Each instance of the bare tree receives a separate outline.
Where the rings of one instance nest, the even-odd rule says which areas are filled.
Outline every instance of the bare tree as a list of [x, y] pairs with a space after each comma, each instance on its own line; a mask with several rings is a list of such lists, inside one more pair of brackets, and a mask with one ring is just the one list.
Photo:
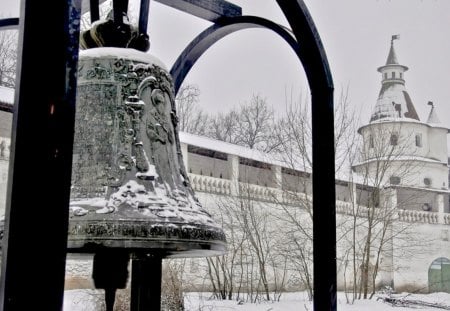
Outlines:
[[282, 238], [278, 233], [277, 226], [273, 225], [275, 220], [270, 213], [270, 207], [254, 198], [251, 192], [252, 184], [240, 183], [238, 196], [225, 197], [219, 200], [220, 217], [215, 217], [222, 220], [224, 229], [227, 234], [228, 248], [227, 255], [208, 259], [208, 272], [215, 296], [221, 299], [233, 299], [255, 302], [259, 300], [279, 300], [287, 278], [287, 258], [277, 251], [281, 250], [275, 246], [283, 243]]
[[5, 30], [0, 32], [0, 84], [7, 87], [14, 88], [15, 84], [15, 80], [17, 59], [17, 48], [18, 40], [17, 31], [13, 30]]
[[176, 105], [178, 120], [178, 124], [179, 130], [190, 133], [200, 135], [205, 135], [207, 127], [209, 122], [209, 118], [207, 114], [199, 107], [199, 102], [200, 90], [197, 85], [188, 84], [181, 87], [177, 95], [176, 100]]
[[162, 298], [162, 310], [179, 311], [184, 311], [184, 300], [183, 289], [184, 281], [183, 272], [185, 271], [185, 267], [186, 259], [167, 259], [163, 261], [162, 278], [161, 290]]
[[280, 143], [273, 134], [273, 130], [275, 126], [274, 110], [269, 105], [266, 99], [259, 95], [253, 95], [250, 101], [243, 103], [238, 109], [234, 109], [224, 114], [219, 114], [212, 118], [207, 135], [212, 138], [236, 144], [247, 147], [251, 149], [256, 149], [269, 153], [277, 151]]
[[[310, 99], [300, 96], [296, 100], [292, 94], [286, 94], [285, 102], [286, 107], [284, 117], [277, 121], [273, 134], [275, 138], [280, 144], [277, 149], [281, 161], [285, 162], [288, 167], [302, 167], [309, 170], [312, 166], [312, 131], [311, 122]], [[350, 148], [355, 148], [355, 142], [358, 138], [357, 127], [360, 113], [351, 107], [347, 88], [342, 89], [334, 106], [335, 110], [335, 123], [334, 130], [335, 134], [336, 174], [342, 173], [349, 169], [349, 153], [353, 152]]]
[[237, 144], [245, 146], [251, 149], [258, 149], [265, 152], [270, 152], [276, 149], [278, 145], [278, 142], [274, 140], [272, 132], [274, 123], [274, 110], [268, 105], [267, 100], [259, 95], [253, 95], [250, 101], [241, 105], [238, 115], [239, 119], [237, 126]]
[[238, 140], [236, 133], [237, 133], [237, 129], [239, 120], [238, 113], [234, 110], [232, 110], [227, 113], [220, 113], [212, 118], [209, 127], [207, 135], [212, 138], [223, 141], [231, 143], [237, 144]]

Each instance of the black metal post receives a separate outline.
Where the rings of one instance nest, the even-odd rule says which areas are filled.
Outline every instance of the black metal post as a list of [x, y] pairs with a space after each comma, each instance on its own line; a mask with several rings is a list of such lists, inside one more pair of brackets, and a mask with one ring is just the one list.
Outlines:
[[51, 9], [40, 1], [22, 0], [21, 5], [19, 36], [19, 50], [15, 102], [12, 130], [11, 152], [6, 204], [5, 235], [3, 241], [2, 276], [0, 298], [0, 309], [5, 311], [20, 310], [30, 310], [30, 304], [34, 310], [61, 311], [63, 300], [67, 237], [73, 137], [75, 113], [76, 75], [78, 56], [80, 2], [76, 0], [64, 0], [52, 2]]
[[119, 25], [123, 24], [124, 13], [125, 14], [127, 14], [128, 10], [128, 0], [113, 0], [113, 12], [114, 22]]
[[146, 34], [147, 32], [148, 21], [149, 13], [150, 0], [141, 0], [140, 2], [139, 21], [138, 29], [140, 34]]
[[328, 310], [333, 311], [337, 309], [336, 288], [337, 281], [336, 274], [336, 222], [335, 199], [335, 167], [334, 134], [333, 82], [325, 51], [318, 32], [306, 6], [302, 0], [293, 1], [289, 0], [276, 0], [291, 26], [292, 30], [301, 46], [300, 55], [307, 76], [311, 91], [312, 123], [313, 185], [313, 240], [314, 274], [314, 310]]
[[131, 302], [130, 311], [138, 311], [161, 310], [161, 288], [162, 266], [162, 256], [155, 256], [144, 256], [132, 260], [131, 296]]
[[89, 7], [90, 11], [91, 23], [93, 23], [98, 20], [99, 20], [100, 16], [99, 11], [99, 0], [90, 0], [90, 4]]

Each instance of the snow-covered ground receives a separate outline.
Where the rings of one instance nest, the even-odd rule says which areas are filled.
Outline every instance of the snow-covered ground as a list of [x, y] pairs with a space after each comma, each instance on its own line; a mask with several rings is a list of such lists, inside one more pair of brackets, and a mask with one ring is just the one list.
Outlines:
[[[267, 302], [251, 303], [226, 300], [226, 301], [210, 299], [211, 295], [207, 293], [188, 293], [185, 297], [185, 310], [188, 311], [282, 311], [297, 311], [302, 310], [309, 311], [313, 311], [312, 302], [308, 301], [306, 293], [300, 292], [294, 293], [284, 293], [279, 302]], [[399, 299], [399, 303], [396, 307], [379, 299], [375, 298], [371, 300], [357, 300], [352, 304], [347, 303], [344, 293], [338, 293], [338, 305], [337, 307], [339, 311], [385, 311], [390, 310], [409, 311], [428, 310], [432, 311], [443, 310], [450, 310], [450, 294], [446, 293], [420, 294], [411, 294], [405, 293], [392, 295], [391, 297]], [[99, 310], [94, 307], [101, 295], [93, 295], [93, 291], [89, 292], [76, 290], [65, 291], [64, 307], [64, 311], [76, 311]]]

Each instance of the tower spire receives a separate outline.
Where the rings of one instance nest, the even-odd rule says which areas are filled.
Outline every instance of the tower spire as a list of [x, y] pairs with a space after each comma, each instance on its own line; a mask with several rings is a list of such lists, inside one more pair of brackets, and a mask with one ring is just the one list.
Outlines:
[[407, 118], [419, 120], [419, 118], [409, 95], [406, 90], [405, 86], [404, 73], [409, 69], [406, 66], [399, 64], [394, 45], [394, 41], [400, 39], [400, 35], [392, 35], [391, 40], [390, 48], [387, 59], [386, 64], [378, 68], [378, 70], [382, 75], [382, 86], [379, 93], [378, 99], [371, 117], [371, 122], [376, 120], [388, 118]]
[[399, 64], [397, 58], [394, 47], [394, 40], [398, 40], [400, 39], [400, 35], [396, 34], [398, 35], [392, 35], [391, 40], [391, 44], [390, 49], [386, 63], [386, 65]]

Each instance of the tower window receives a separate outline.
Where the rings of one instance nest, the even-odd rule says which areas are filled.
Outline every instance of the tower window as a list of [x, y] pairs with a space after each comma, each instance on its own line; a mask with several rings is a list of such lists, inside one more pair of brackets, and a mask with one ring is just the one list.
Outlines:
[[416, 134], [415, 138], [415, 142], [417, 147], [422, 147], [422, 134]]
[[392, 185], [396, 185], [400, 184], [401, 179], [399, 178], [401, 177], [395, 176], [391, 176], [390, 179], [390, 184]]
[[374, 139], [372, 135], [370, 135], [369, 138], [369, 148], [374, 148]]
[[384, 73], [384, 79], [387, 79], [388, 78], [388, 74], [386, 73]]
[[398, 145], [398, 134], [396, 133], [392, 133], [390, 137], [390, 145], [394, 146]]
[[432, 183], [431, 179], [429, 178], [424, 178], [423, 183], [424, 181], [424, 185], [427, 187], [430, 187]]
[[400, 75], [400, 79], [403, 79], [403, 73], [399, 73]]
[[392, 78], [395, 78], [395, 72], [390, 73], [392, 74]]

